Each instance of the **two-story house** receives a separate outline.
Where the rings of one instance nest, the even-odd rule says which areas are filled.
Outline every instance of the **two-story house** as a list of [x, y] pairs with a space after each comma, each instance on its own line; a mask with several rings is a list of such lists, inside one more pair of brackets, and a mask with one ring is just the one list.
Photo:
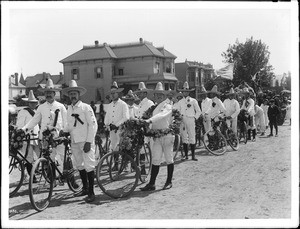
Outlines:
[[213, 75], [214, 70], [212, 65], [211, 64], [207, 64], [199, 63], [195, 61], [187, 61], [187, 60], [184, 62], [175, 64], [175, 68], [176, 76], [178, 80], [178, 88], [182, 88], [184, 82], [186, 81], [189, 83], [189, 87], [191, 88], [195, 88], [195, 91], [191, 93], [191, 96], [199, 100], [199, 97], [200, 89], [202, 85], [204, 86], [207, 79], [211, 78]]
[[119, 87], [125, 88], [124, 95], [129, 90], [136, 90], [140, 81], [144, 81], [148, 88], [155, 88], [156, 83], [160, 81], [164, 84], [165, 89], [175, 89], [177, 83], [177, 79], [175, 75], [175, 66], [174, 61], [177, 57], [162, 47], [154, 47], [152, 43], [144, 40], [140, 38], [139, 42], [110, 45], [104, 42], [101, 46], [97, 40], [94, 45], [89, 46], [85, 46], [80, 50], [60, 61], [63, 65], [65, 82], [67, 83], [72, 79], [77, 80], [79, 85], [87, 88], [87, 92], [81, 99], [86, 102], [104, 100], [105, 96], [108, 95], [113, 81], [117, 82]]

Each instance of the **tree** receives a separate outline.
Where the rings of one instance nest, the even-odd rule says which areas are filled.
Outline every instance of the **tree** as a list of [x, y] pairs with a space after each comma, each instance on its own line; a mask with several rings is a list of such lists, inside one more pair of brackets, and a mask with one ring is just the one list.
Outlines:
[[275, 87], [279, 87], [279, 80], [277, 78], [275, 82]]
[[225, 60], [223, 62], [231, 63], [235, 63], [233, 81], [233, 85], [237, 86], [244, 82], [246, 82], [251, 86], [257, 91], [259, 87], [269, 87], [271, 78], [275, 75], [272, 71], [273, 67], [269, 63], [270, 52], [268, 50], [268, 46], [260, 40], [254, 40], [252, 36], [249, 40], [248, 38], [245, 43], [240, 43], [237, 39], [235, 44], [229, 46], [226, 52], [222, 52], [222, 56]]

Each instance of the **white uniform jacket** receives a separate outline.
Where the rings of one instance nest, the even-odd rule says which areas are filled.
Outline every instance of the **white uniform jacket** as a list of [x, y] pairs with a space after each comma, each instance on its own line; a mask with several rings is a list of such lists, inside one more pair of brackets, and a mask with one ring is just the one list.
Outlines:
[[209, 110], [212, 105], [212, 99], [211, 99], [207, 97], [203, 100], [202, 100], [201, 104], [202, 114], [204, 115]]
[[153, 101], [149, 100], [148, 98], [144, 98], [140, 103], [138, 106], [137, 118], [141, 118], [146, 110], [147, 110], [152, 106], [154, 105]]
[[83, 101], [78, 101], [74, 106], [69, 104], [67, 112], [67, 125], [65, 129], [64, 130], [65, 132], [69, 132], [71, 137], [71, 141], [74, 143], [85, 142], [93, 143], [97, 130], [98, 127], [96, 119], [93, 110], [90, 105], [87, 104], [82, 102]]
[[[242, 105], [241, 109], [243, 109], [247, 110], [250, 115], [250, 116], [254, 116], [255, 112], [254, 110], [254, 106], [255, 104], [253, 99], [251, 98], [246, 99], [248, 100], [244, 100]], [[247, 105], [246, 103], [247, 101]]]
[[264, 113], [265, 120], [265, 124], [268, 125], [269, 122], [268, 115], [267, 116], [269, 106], [268, 105], [264, 105], [263, 102], [260, 107], [263, 109]]
[[40, 138], [42, 138], [42, 133], [47, 127], [48, 126], [53, 126], [55, 117], [55, 112], [57, 109], [59, 110], [56, 128], [58, 131], [63, 130], [65, 126], [67, 123], [67, 113], [66, 109], [64, 105], [56, 101], [52, 103], [50, 103], [46, 101], [46, 102], [40, 105], [37, 110], [33, 118], [22, 128], [23, 130], [28, 129], [32, 129], [41, 121]]
[[154, 109], [153, 114], [153, 116], [148, 120], [152, 121], [152, 129], [167, 129], [171, 123], [172, 121], [172, 105], [166, 102], [166, 100], [162, 102]]
[[236, 119], [240, 111], [240, 106], [237, 100], [233, 99], [229, 100], [231, 99], [225, 99], [223, 103], [226, 110], [226, 117], [230, 116], [233, 118], [231, 119]]
[[[214, 118], [220, 114], [220, 113], [224, 113], [225, 116], [226, 111], [225, 107], [221, 100], [219, 98], [215, 97], [212, 100], [212, 104], [210, 108], [207, 112], [207, 113], [210, 118]], [[213, 103], [215, 103], [215, 106], [213, 106]]]
[[132, 118], [137, 118], [138, 111], [138, 107], [137, 106], [133, 104], [132, 106], [128, 105], [129, 112], [129, 116], [130, 120]]
[[198, 119], [199, 118], [201, 114], [201, 110], [196, 99], [192, 98], [188, 96], [185, 98], [181, 99], [178, 103], [178, 109], [183, 116], [188, 117], [192, 117], [196, 119]]
[[108, 105], [104, 121], [105, 126], [106, 125], [113, 124], [118, 127], [119, 126], [129, 119], [129, 111], [127, 103], [120, 99], [119, 98], [116, 102], [112, 102]]
[[[16, 125], [18, 129], [20, 129], [24, 127], [33, 117], [27, 110], [23, 109], [21, 110], [20, 110], [17, 116], [17, 120]], [[33, 133], [31, 137], [33, 138], [37, 138], [39, 133], [39, 125], [35, 125], [37, 126], [34, 126], [33, 130], [32, 134]], [[34, 140], [34, 141], [36, 144], [38, 143], [37, 140]], [[32, 144], [33, 144], [33, 140], [31, 143]], [[35, 109], [34, 111], [36, 111]]]

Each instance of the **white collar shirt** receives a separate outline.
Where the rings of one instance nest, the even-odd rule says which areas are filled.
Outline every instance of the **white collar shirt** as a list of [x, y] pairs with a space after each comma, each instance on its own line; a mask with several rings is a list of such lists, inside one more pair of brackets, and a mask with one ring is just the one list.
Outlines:
[[240, 111], [240, 106], [237, 100], [233, 99], [229, 100], [231, 99], [225, 99], [224, 102], [224, 106], [226, 110], [226, 115], [227, 117], [230, 116], [234, 119], [236, 119]]
[[198, 119], [199, 118], [201, 114], [201, 110], [196, 99], [190, 97], [190, 96], [186, 96], [188, 97], [181, 99], [178, 103], [178, 108], [180, 112], [183, 116], [190, 117], [194, 117], [192, 118]]
[[[226, 110], [223, 103], [222, 102], [219, 98], [215, 97], [212, 100], [212, 104], [210, 108], [207, 112], [210, 118], [214, 118], [219, 115], [222, 114], [224, 114], [225, 116]], [[213, 105], [214, 103], [214, 107]]]
[[207, 113], [207, 112], [210, 108], [212, 104], [212, 100], [210, 98], [206, 97], [206, 98], [202, 100], [201, 105], [202, 112], [203, 114], [206, 113]]
[[129, 109], [127, 103], [120, 99], [119, 98], [116, 102], [112, 102], [108, 105], [107, 110], [104, 121], [105, 126], [106, 125], [113, 124], [118, 127], [119, 126], [129, 119]]
[[172, 121], [172, 105], [171, 105], [165, 101], [163, 101], [155, 108], [153, 112], [153, 116], [148, 120], [151, 120], [152, 122], [152, 129], [164, 129], [168, 128]]
[[137, 117], [137, 118], [141, 118], [143, 116], [144, 112], [148, 110], [150, 107], [154, 105], [153, 101], [149, 100], [147, 97], [143, 99], [138, 106]]
[[138, 109], [138, 107], [137, 106], [133, 104], [132, 106], [128, 105], [129, 113], [129, 117], [130, 119], [135, 118], [137, 117]]
[[254, 116], [255, 112], [254, 110], [254, 106], [255, 104], [253, 99], [249, 97], [247, 100], [244, 100], [242, 105], [241, 109], [243, 109], [247, 110], [250, 115], [253, 116]]

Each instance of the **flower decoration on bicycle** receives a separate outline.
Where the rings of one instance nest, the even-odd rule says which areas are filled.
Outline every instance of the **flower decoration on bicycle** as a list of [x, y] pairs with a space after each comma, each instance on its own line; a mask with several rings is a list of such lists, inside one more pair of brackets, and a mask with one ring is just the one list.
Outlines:
[[42, 149], [45, 150], [49, 150], [55, 147], [59, 144], [61, 144], [54, 140], [55, 137], [56, 129], [50, 129], [49, 128], [45, 129], [42, 133], [43, 137], [42, 138], [41, 144], [42, 142]]
[[23, 139], [24, 139], [26, 135], [24, 131], [22, 129], [18, 129], [15, 127], [11, 125], [9, 127], [9, 148], [11, 149], [15, 149], [17, 150], [22, 148], [23, 146]]

